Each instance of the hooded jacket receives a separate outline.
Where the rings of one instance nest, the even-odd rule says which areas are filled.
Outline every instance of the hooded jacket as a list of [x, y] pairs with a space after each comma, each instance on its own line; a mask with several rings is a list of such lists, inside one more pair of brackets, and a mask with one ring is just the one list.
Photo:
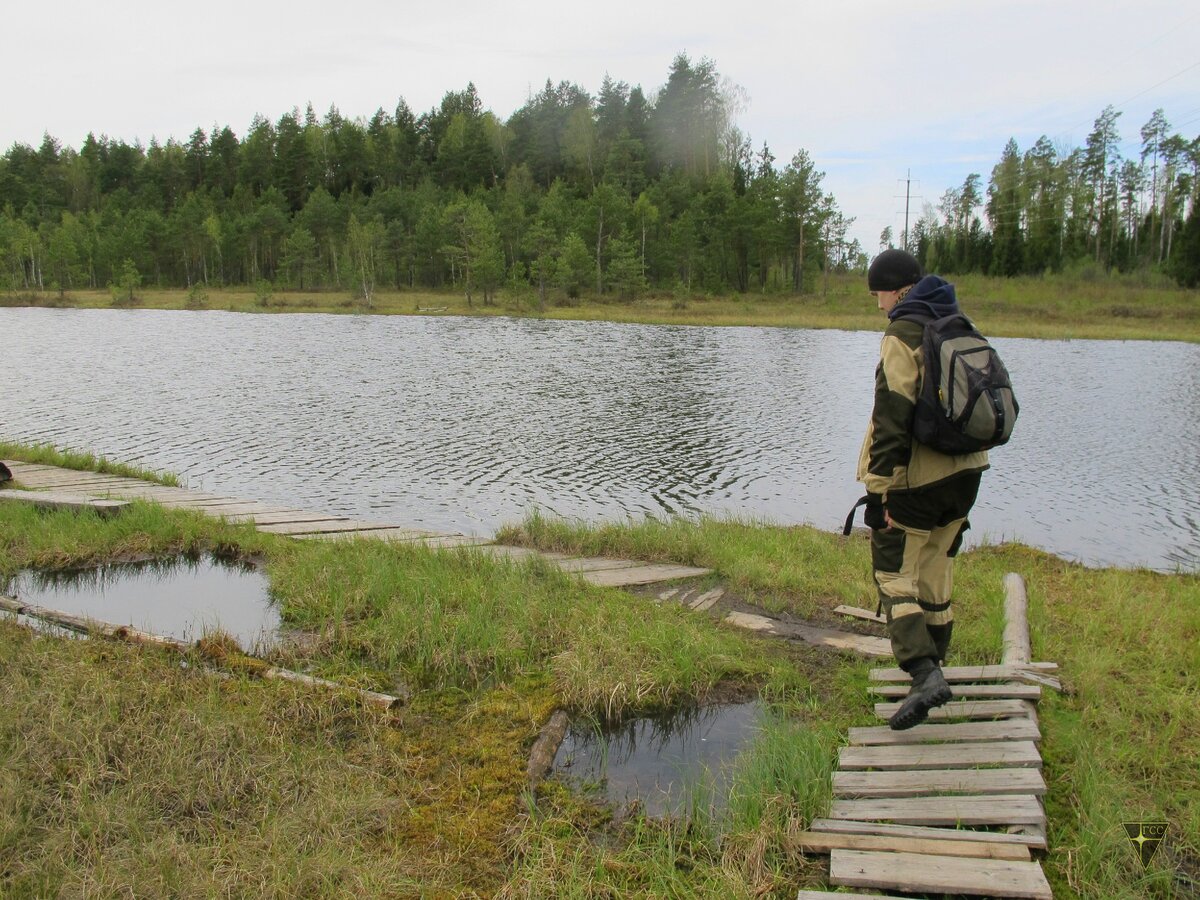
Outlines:
[[968, 472], [977, 472], [988, 468], [987, 451], [958, 455], [943, 454], [914, 440], [912, 436], [912, 421], [924, 371], [923, 338], [925, 319], [960, 313], [953, 285], [932, 274], [920, 280], [889, 313], [889, 321], [881, 345], [880, 361], [876, 369], [875, 399], [870, 423], [861, 449], [857, 479], [865, 485], [868, 493], [885, 495], [929, 487]]

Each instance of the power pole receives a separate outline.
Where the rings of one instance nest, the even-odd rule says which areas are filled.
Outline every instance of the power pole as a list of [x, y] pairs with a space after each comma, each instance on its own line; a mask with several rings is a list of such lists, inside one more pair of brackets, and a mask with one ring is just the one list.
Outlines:
[[902, 249], [907, 252], [908, 248], [907, 243], [911, 181], [911, 170], [906, 170], [905, 220], [902, 243]]
[[902, 249], [908, 252], [908, 237], [909, 223], [910, 203], [912, 198], [911, 191], [911, 169], [906, 171], [905, 190], [904, 229], [902, 235]]

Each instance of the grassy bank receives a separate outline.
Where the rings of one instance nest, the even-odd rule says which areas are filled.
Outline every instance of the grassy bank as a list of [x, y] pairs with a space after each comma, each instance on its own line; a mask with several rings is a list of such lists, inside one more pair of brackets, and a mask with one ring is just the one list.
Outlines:
[[[314, 636], [277, 653], [273, 661], [383, 691], [402, 682], [415, 690], [410, 705], [385, 716], [344, 698], [241, 677], [215, 678], [170, 656], [102, 641], [63, 641], [0, 622], [0, 674], [11, 698], [0, 710], [0, 894], [15, 896], [175, 893], [338, 896], [495, 895], [783, 897], [821, 881], [824, 861], [799, 855], [790, 836], [827, 808], [829, 770], [846, 726], [871, 722], [865, 661], [734, 633], [704, 616], [621, 591], [592, 588], [543, 565], [502, 563], [467, 550], [437, 552], [381, 544], [292, 541], [141, 503], [111, 520], [0, 504], [0, 578], [28, 566], [63, 566], [105, 559], [215, 549], [262, 562], [286, 622]], [[1029, 586], [1035, 657], [1057, 661], [1073, 694], [1046, 696], [1041, 705], [1051, 849], [1045, 865], [1058, 896], [1164, 897], [1186, 892], [1200, 865], [1200, 790], [1193, 773], [1200, 750], [1200, 578], [1135, 571], [1086, 569], [1017, 545], [977, 548], [960, 559], [955, 663], [995, 662], [999, 657], [1003, 573], [1022, 572]], [[768, 703], [767, 726], [740, 763], [726, 815], [670, 822], [622, 819], [551, 780], [532, 806], [524, 792], [525, 757], [539, 727], [557, 705], [600, 717], [697, 703], [732, 685], [757, 690]], [[534, 518], [505, 530], [510, 541], [541, 547], [711, 565], [737, 601], [807, 618], [830, 618], [837, 603], [870, 604], [869, 561], [864, 540], [751, 522], [654, 522], [599, 528]], [[1171, 836], [1144, 874], [1120, 825], [1141, 818], [1171, 822]]]
[[0, 441], [0, 459], [14, 459], [26, 462], [84, 471], [91, 471], [150, 481], [160, 484], [175, 486], [179, 485], [178, 477], [170, 473], [158, 472], [109, 460], [102, 456], [98, 457], [89, 452], [57, 448], [49, 444], [31, 445]]
[[[731, 326], [743, 325], [881, 331], [883, 320], [859, 275], [837, 275], [808, 295], [748, 294], [715, 297], [654, 294], [632, 302], [587, 297], [572, 302], [560, 297], [540, 309], [533, 291], [501, 291], [494, 305], [468, 304], [460, 292], [379, 291], [370, 308], [339, 291], [276, 291], [264, 298], [250, 289], [209, 289], [200, 303], [186, 291], [147, 289], [140, 292], [140, 307], [163, 309], [208, 309], [258, 313], [319, 312], [340, 314], [522, 316], [555, 319], [660, 324]], [[998, 336], [1059, 338], [1200, 340], [1200, 292], [1183, 290], [1151, 278], [1056, 276], [1005, 279], [971, 275], [954, 277], [962, 306], [987, 333]], [[56, 292], [0, 294], [0, 304], [107, 308], [113, 304], [108, 291], [71, 291], [61, 298]]]

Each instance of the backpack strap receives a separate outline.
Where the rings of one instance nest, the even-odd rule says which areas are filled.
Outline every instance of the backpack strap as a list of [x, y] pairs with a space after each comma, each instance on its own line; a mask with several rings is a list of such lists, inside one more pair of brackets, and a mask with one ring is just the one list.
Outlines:
[[869, 496], [865, 495], [857, 501], [851, 509], [845, 520], [843, 531], [843, 536], [849, 536], [852, 530], [855, 513], [859, 507], [868, 505], [869, 500]]

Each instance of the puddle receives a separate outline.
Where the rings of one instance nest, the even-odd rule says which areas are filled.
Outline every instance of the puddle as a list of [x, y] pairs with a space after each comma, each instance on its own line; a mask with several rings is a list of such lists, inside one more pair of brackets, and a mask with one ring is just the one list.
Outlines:
[[627, 807], [636, 800], [647, 817], [689, 816], [698, 806], [718, 815], [727, 804], [733, 766], [738, 754], [752, 744], [762, 728], [764, 712], [762, 704], [755, 702], [704, 708], [670, 717], [634, 719], [604, 732], [582, 726], [571, 726], [555, 757], [554, 774], [585, 789], [600, 789], [607, 801], [619, 807]]
[[3, 592], [25, 602], [192, 642], [217, 627], [234, 637], [245, 651], [265, 647], [277, 641], [280, 623], [277, 609], [270, 599], [267, 577], [251, 566], [203, 556], [197, 559], [177, 558], [136, 563], [111, 564], [95, 568], [49, 572], [25, 571], [16, 575]]

